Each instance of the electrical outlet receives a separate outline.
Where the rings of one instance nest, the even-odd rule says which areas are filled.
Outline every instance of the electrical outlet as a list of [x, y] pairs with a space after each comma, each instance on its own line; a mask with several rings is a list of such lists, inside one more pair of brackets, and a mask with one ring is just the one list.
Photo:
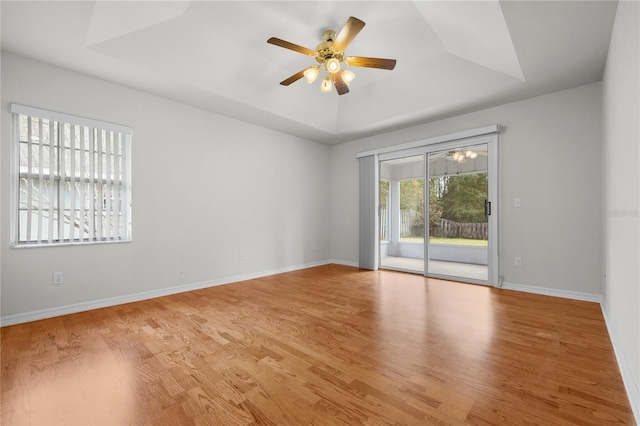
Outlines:
[[517, 208], [521, 208], [522, 206], [522, 200], [519, 198], [514, 198], [514, 207]]
[[54, 285], [58, 285], [63, 284], [64, 280], [64, 277], [63, 272], [54, 272], [53, 275], [53, 283]]
[[517, 267], [522, 267], [522, 257], [518, 256], [517, 255], [514, 259], [514, 265]]
[[239, 259], [241, 262], [245, 260], [245, 257], [243, 253], [240, 253], [239, 255]]

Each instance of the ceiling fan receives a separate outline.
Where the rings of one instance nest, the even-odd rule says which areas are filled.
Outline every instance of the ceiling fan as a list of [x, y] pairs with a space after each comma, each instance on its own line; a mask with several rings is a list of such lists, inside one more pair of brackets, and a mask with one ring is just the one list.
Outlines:
[[305, 68], [279, 83], [282, 85], [287, 86], [300, 79], [304, 76], [310, 84], [319, 76], [322, 67], [327, 73], [322, 82], [321, 87], [321, 92], [331, 92], [332, 82], [340, 96], [349, 92], [348, 84], [355, 78], [355, 74], [349, 70], [343, 69], [341, 64], [357, 67], [363, 67], [393, 70], [396, 64], [396, 60], [392, 59], [346, 56], [344, 52], [350, 43], [362, 29], [366, 25], [363, 21], [351, 16], [337, 35], [335, 31], [329, 29], [323, 33], [324, 40], [314, 50], [274, 37], [268, 38], [267, 43], [295, 51], [315, 58], [318, 64]]

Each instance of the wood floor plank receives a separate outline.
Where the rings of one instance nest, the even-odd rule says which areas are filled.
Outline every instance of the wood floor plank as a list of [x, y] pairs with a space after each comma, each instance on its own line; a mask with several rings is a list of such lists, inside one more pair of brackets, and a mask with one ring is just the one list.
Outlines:
[[599, 305], [590, 303], [430, 279], [414, 275], [385, 271], [367, 271], [335, 264], [8, 327], [1, 328], [1, 421], [2, 425], [51, 424], [222, 425], [559, 425], [634, 425], [634, 421]]

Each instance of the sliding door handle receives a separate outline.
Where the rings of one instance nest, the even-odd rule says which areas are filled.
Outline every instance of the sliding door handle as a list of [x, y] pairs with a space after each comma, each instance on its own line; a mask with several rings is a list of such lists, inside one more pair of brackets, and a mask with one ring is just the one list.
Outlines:
[[484, 201], [484, 212], [485, 216], [487, 216], [491, 215], [491, 202], [486, 199]]

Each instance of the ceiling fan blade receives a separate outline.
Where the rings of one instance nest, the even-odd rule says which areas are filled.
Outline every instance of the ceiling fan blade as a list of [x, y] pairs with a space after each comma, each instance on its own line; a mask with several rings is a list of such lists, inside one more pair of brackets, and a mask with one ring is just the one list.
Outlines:
[[333, 49], [337, 51], [344, 51], [350, 43], [357, 35], [362, 29], [365, 25], [364, 22], [354, 17], [350, 17], [345, 24], [333, 43]]
[[315, 51], [305, 47], [292, 43], [286, 41], [275, 37], [272, 37], [267, 40], [267, 43], [271, 44], [301, 53], [310, 56], [315, 56]]
[[333, 75], [332, 73], [332, 78], [337, 91], [340, 96], [349, 92], [349, 90], [348, 86], [340, 74], [341, 73], [334, 73]]
[[286, 79], [280, 82], [281, 85], [287, 86], [295, 82], [303, 77], [306, 70], [313, 67], [307, 67]]
[[393, 70], [396, 64], [396, 60], [394, 59], [373, 58], [363, 57], [347, 57], [344, 59], [344, 63], [350, 66], [363, 67], [376, 68], [389, 70]]

